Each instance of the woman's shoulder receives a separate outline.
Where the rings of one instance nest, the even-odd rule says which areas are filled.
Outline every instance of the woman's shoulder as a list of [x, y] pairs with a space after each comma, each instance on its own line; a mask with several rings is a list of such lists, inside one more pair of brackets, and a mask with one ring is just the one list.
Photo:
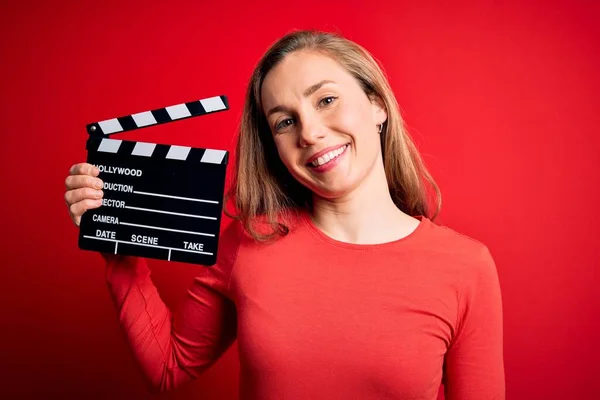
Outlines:
[[437, 240], [457, 246], [462, 249], [472, 250], [487, 246], [483, 242], [476, 238], [465, 233], [457, 228], [451, 227], [439, 221], [430, 221], [430, 225], [432, 226], [431, 233]]
[[494, 267], [495, 268], [491, 253], [487, 244], [471, 235], [467, 234], [461, 230], [444, 225], [438, 222], [431, 222], [428, 238], [429, 248], [439, 254], [455, 261], [463, 267], [470, 266], [471, 269], [477, 269]]

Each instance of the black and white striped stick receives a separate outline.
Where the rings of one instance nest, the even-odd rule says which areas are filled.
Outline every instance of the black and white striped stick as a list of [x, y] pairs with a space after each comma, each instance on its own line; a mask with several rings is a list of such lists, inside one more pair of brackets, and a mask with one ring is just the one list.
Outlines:
[[148, 160], [161, 160], [166, 159], [200, 163], [221, 164], [227, 164], [228, 160], [228, 152], [224, 150], [200, 148], [196, 148], [187, 146], [171, 145], [141, 142], [126, 141], [109, 138], [102, 138], [90, 137], [87, 143], [87, 150], [101, 154], [124, 156], [126, 157], [131, 156]]
[[229, 109], [228, 101], [226, 96], [221, 95], [213, 97], [157, 109], [92, 123], [86, 125], [87, 132], [91, 135], [96, 136], [106, 136], [114, 134], [138, 129], [179, 120], [208, 114]]

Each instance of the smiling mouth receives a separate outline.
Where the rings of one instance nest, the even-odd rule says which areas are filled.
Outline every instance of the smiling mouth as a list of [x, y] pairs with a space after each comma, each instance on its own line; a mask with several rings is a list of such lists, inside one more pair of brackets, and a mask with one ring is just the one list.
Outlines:
[[307, 164], [307, 166], [314, 167], [320, 167], [334, 160], [344, 153], [349, 146], [349, 144], [347, 144], [335, 150], [333, 150], [323, 155], [312, 162]]

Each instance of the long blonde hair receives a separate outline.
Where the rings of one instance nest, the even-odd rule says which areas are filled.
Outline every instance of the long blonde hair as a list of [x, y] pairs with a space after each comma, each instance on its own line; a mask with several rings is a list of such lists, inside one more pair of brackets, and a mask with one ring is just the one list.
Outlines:
[[[289, 33], [272, 44], [257, 64], [248, 86], [235, 153], [236, 168], [230, 188], [225, 197], [225, 203], [233, 198], [237, 216], [225, 211], [228, 216], [242, 221], [246, 231], [257, 241], [267, 241], [287, 234], [289, 230], [282, 216], [302, 208], [311, 209], [311, 191], [295, 180], [280, 159], [262, 107], [260, 95], [263, 82], [269, 71], [291, 53], [302, 50], [316, 51], [330, 57], [344, 67], [357, 81], [369, 97], [379, 96], [385, 105], [388, 117], [381, 134], [381, 146], [385, 171], [391, 197], [398, 208], [412, 216], [423, 215], [433, 220], [437, 217], [441, 208], [441, 192], [427, 170], [416, 148], [407, 131], [396, 100], [383, 71], [370, 53], [360, 45], [334, 33], [309, 30], [299, 30]], [[435, 192], [436, 206], [433, 214], [428, 203], [427, 183]], [[262, 233], [254, 227], [258, 216], [270, 226], [270, 232]]]

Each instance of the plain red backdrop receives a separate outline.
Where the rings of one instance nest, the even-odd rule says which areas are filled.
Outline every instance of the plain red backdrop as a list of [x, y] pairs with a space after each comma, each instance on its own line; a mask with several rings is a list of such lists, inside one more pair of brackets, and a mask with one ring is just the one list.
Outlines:
[[[104, 281], [104, 269], [99, 255], [77, 249], [77, 230], [70, 222], [63, 199], [64, 180], [71, 165], [85, 160], [86, 123], [221, 94], [229, 95], [231, 111], [124, 134], [121, 138], [232, 150], [246, 84], [256, 61], [272, 41], [295, 27], [335, 30], [365, 46], [383, 63], [411, 131], [443, 193], [443, 211], [438, 221], [488, 244], [496, 261], [503, 293], [507, 392], [509, 400], [600, 398], [596, 383], [600, 372], [598, 276], [599, 173], [600, 1], [478, 1], [471, 4], [451, 2], [304, 1], [296, 3], [266, 0], [259, 2], [27, 2], [0, 3], [0, 106], [1, 235], [2, 257], [1, 284], [0, 398], [46, 397], [100, 399], [151, 398], [121, 336]], [[236, 399], [239, 369], [236, 344], [200, 379], [160, 398], [181, 399]], [[153, 276], [164, 301], [175, 308], [200, 266], [152, 261]]]

